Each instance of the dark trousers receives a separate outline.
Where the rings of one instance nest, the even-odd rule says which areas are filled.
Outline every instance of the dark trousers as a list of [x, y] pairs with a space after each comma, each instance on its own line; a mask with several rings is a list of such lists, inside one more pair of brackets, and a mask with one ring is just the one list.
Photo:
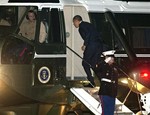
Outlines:
[[83, 54], [83, 58], [82, 65], [87, 75], [87, 79], [94, 85], [95, 85], [94, 80], [94, 79], [90, 70], [91, 66], [93, 69], [97, 63], [99, 59], [102, 52], [102, 45], [99, 43], [95, 42], [91, 43], [93, 42], [89, 43], [85, 50]]
[[101, 95], [99, 96], [100, 98], [102, 109], [102, 115], [114, 115], [115, 105], [115, 97], [113, 97], [105, 95]]

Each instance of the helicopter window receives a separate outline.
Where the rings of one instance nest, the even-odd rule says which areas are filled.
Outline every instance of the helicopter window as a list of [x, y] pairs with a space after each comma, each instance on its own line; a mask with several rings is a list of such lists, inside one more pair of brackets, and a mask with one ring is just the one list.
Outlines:
[[60, 24], [58, 12], [58, 9], [51, 9], [51, 17], [50, 21], [51, 23], [50, 22], [51, 26], [50, 24], [51, 28], [51, 32], [50, 35], [51, 33], [51, 37], [50, 41], [56, 43], [54, 42], [58, 43], [61, 42], [60, 39]]
[[40, 30], [41, 32], [39, 36], [39, 42], [42, 43], [48, 43], [49, 40], [48, 39], [49, 25], [49, 21], [48, 23], [49, 17], [49, 8], [44, 8], [42, 9], [41, 18], [42, 18], [41, 21]]
[[21, 40], [20, 40], [16, 38], [12, 37], [12, 38], [6, 40], [2, 48], [2, 56], [1, 60], [2, 64], [30, 64], [32, 60], [33, 48], [33, 47], [26, 43]]
[[[43, 40], [42, 44], [41, 44], [40, 40], [40, 34], [39, 37], [36, 33], [36, 38], [39, 38], [38, 40], [35, 40], [39, 42], [38, 45], [35, 46], [36, 52], [38, 54], [50, 54], [65, 53], [66, 48], [65, 45], [65, 31], [64, 20], [63, 11], [59, 11], [61, 10], [58, 8], [42, 8], [42, 10], [38, 12], [39, 16], [40, 16], [38, 21], [40, 21], [37, 23], [42, 23], [44, 26], [45, 27], [41, 30], [45, 30], [46, 34], [46, 35], [43, 34], [43, 37], [44, 39], [41, 40]], [[38, 34], [39, 29], [38, 29], [36, 31]], [[38, 25], [38, 28], [39, 28], [40, 25]], [[45, 36], [45, 38], [44, 38], [44, 36]]]
[[[60, 23], [59, 18], [58, 9], [52, 9], [51, 12], [51, 24], [52, 28], [53, 38], [52, 37], [53, 41], [53, 42], [57, 42], [57, 43], [61, 42], [61, 41], [60, 37], [61, 39], [60, 32]], [[57, 22], [59, 23], [55, 23], [55, 21]]]
[[42, 43], [50, 43], [48, 44], [55, 43], [63, 43], [64, 41], [61, 35], [61, 30], [60, 32], [62, 20], [61, 22], [60, 18], [61, 20], [60, 16], [61, 14], [59, 10], [60, 9], [54, 8], [50, 8], [52, 9], [47, 8], [43, 8], [41, 14], [41, 29], [40, 27], [41, 34], [39, 36], [39, 42]]
[[8, 6], [10, 7], [6, 6], [0, 6], [0, 36], [1, 36], [5, 35], [3, 36], [10, 34], [12, 31], [13, 33], [13, 29], [17, 24], [17, 17], [18, 11], [16, 6]]
[[[3, 38], [2, 51], [1, 60], [2, 64], [30, 64], [32, 60], [33, 49], [34, 49], [31, 41], [25, 38], [24, 37], [17, 34], [16, 34], [17, 32], [14, 33], [14, 29], [14, 28], [9, 28], [12, 30], [10, 31], [5, 31], [10, 33], [5, 35], [7, 35], [4, 40]], [[0, 9], [2, 9], [4, 11], [10, 10], [9, 12], [13, 12], [16, 18], [10, 21], [12, 22], [11, 24], [12, 26], [17, 25], [17, 23], [18, 20], [22, 20], [21, 22], [24, 21], [25, 15], [22, 14], [25, 13], [26, 7], [20, 7], [14, 6], [16, 7], [0, 7]], [[0, 31], [4, 31], [4, 29], [0, 29]], [[19, 23], [22, 24], [19, 22], [18, 22], [18, 26], [20, 24]], [[15, 29], [16, 31], [17, 29], [15, 28]], [[8, 13], [10, 14], [12, 13]], [[19, 27], [17, 26], [15, 27]]]
[[10, 7], [12, 6], [7, 7], [9, 6], [1, 6], [0, 9], [1, 13], [0, 14], [0, 26], [13, 26], [17, 24], [17, 7], [12, 7], [14, 6]]
[[149, 40], [150, 36], [150, 28], [148, 27], [132, 27], [132, 38], [133, 42], [131, 43], [133, 43], [133, 47], [136, 48], [150, 48], [150, 38]]

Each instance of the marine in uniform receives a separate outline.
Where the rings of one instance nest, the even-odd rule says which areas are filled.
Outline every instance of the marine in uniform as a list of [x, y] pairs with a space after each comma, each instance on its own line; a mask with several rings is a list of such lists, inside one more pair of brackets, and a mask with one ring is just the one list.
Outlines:
[[117, 95], [118, 78], [118, 74], [117, 69], [114, 64], [115, 63], [114, 61], [114, 57], [113, 53], [115, 52], [111, 51], [108, 51], [110, 52], [104, 52], [105, 58], [105, 60], [100, 62], [96, 65], [95, 72], [98, 78], [99, 78], [100, 84], [100, 88], [98, 94], [101, 102], [102, 110], [102, 115], [114, 115], [115, 103], [115, 99]]

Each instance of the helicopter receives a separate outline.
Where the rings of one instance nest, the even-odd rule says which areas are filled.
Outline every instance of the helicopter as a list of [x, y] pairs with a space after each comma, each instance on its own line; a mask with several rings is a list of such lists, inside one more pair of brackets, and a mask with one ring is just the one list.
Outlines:
[[[111, 2], [106, 0], [102, 1], [95, 0], [95, 4], [91, 1], [78, 0], [78, 1], [61, 0], [58, 2], [46, 2], [42, 3], [30, 2], [23, 3], [14, 1], [1, 4], [0, 8], [6, 19], [10, 25], [0, 25], [0, 47], [1, 57], [0, 66], [1, 82], [0, 107], [1, 105], [0, 113], [6, 115], [16, 114], [19, 115], [48, 115], [52, 114], [56, 115], [75, 114], [94, 114], [71, 93], [69, 88], [76, 87], [83, 87], [83, 83], [87, 81], [86, 76], [83, 70], [81, 63], [82, 52], [80, 47], [83, 42], [77, 30], [73, 26], [72, 21], [72, 17], [77, 14], [82, 15], [83, 20], [93, 23], [102, 36], [105, 43], [109, 45], [112, 49], [116, 50], [115, 56], [118, 67], [120, 70], [121, 77], [119, 79], [118, 95], [117, 98], [123, 102], [127, 107], [135, 113], [138, 113], [141, 109], [139, 100], [139, 96], [143, 96], [143, 101], [145, 94], [149, 93], [149, 48], [148, 35], [150, 29], [148, 22], [150, 17], [148, 10], [148, 3], [142, 2], [138, 3], [138, 2], [113, 1]], [[34, 42], [19, 34], [20, 28], [23, 23], [27, 21], [27, 14], [30, 9], [36, 12], [36, 28]], [[43, 43], [39, 43], [40, 29], [40, 24], [43, 22], [47, 35]], [[146, 101], [144, 110], [149, 113], [148, 103]], [[23, 46], [30, 46], [30, 51]], [[98, 84], [97, 78], [95, 78], [97, 86]], [[126, 79], [126, 83], [122, 82]]]

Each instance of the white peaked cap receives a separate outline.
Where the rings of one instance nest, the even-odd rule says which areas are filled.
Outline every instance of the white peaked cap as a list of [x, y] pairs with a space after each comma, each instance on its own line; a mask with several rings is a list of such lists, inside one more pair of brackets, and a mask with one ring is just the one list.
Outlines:
[[116, 50], [108, 50], [110, 51], [106, 51], [102, 53], [104, 56], [114, 55], [115, 51]]

